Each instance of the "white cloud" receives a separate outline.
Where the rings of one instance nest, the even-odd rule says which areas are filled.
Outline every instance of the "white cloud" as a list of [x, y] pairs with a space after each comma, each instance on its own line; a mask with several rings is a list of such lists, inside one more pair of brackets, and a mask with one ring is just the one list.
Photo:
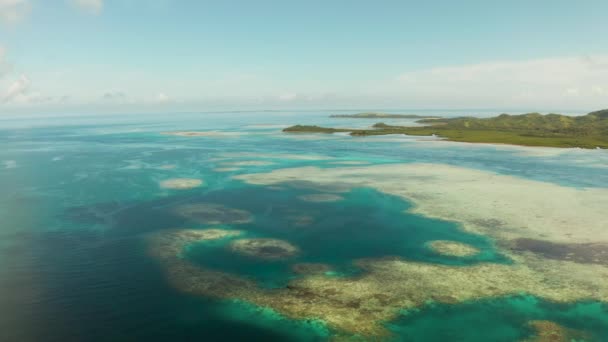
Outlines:
[[156, 99], [157, 102], [162, 104], [167, 103], [171, 101], [170, 97], [164, 93], [159, 93]]
[[1, 77], [6, 73], [8, 72], [9, 66], [6, 60], [6, 50], [4, 47], [0, 46], [0, 77]]
[[29, 0], [0, 0], [0, 23], [12, 24], [16, 23], [22, 20], [29, 14], [31, 7]]
[[562, 106], [574, 107], [578, 106], [591, 107], [605, 105], [597, 95], [601, 95], [608, 84], [608, 55], [555, 58], [522, 61], [505, 61], [456, 66], [437, 67], [423, 70], [409, 72], [399, 75], [396, 87], [386, 87], [379, 91], [392, 91], [394, 95], [401, 93], [402, 98], [423, 103], [434, 103], [441, 106], [503, 106], [538, 106], [555, 108]]
[[110, 91], [103, 94], [102, 98], [104, 101], [121, 102], [125, 102], [127, 99], [127, 94], [121, 91]]
[[295, 93], [285, 93], [280, 95], [279, 95], [278, 99], [281, 101], [292, 101], [297, 99], [298, 97], [299, 96]]
[[13, 82], [8, 88], [5, 94], [2, 98], [1, 102], [5, 103], [16, 102], [28, 102], [30, 98], [26, 95], [29, 88], [30, 88], [31, 82], [25, 75], [21, 75], [19, 79]]
[[104, 2], [103, 0], [71, 0], [72, 4], [81, 9], [87, 12], [95, 14], [99, 14], [103, 10]]
[[597, 95], [601, 95], [608, 94], [608, 88], [606, 88], [599, 86], [593, 86], [591, 90], [593, 94]]
[[568, 88], [567, 90], [566, 88], [565, 94], [571, 96], [578, 96], [580, 93], [580, 89], [578, 88]]

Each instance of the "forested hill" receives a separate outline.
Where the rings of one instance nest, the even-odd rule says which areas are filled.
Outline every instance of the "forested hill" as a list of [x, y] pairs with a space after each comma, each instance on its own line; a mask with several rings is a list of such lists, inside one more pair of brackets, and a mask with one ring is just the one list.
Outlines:
[[436, 126], [443, 126], [444, 128], [459, 129], [486, 130], [521, 131], [537, 132], [550, 135], [555, 134], [580, 135], [597, 135], [608, 134], [608, 109], [596, 111], [583, 116], [570, 116], [559, 114], [550, 114], [544, 115], [537, 113], [532, 113], [517, 115], [502, 114], [496, 117], [488, 118], [463, 117], [447, 119], [426, 119], [417, 121], [420, 123], [426, 123]]

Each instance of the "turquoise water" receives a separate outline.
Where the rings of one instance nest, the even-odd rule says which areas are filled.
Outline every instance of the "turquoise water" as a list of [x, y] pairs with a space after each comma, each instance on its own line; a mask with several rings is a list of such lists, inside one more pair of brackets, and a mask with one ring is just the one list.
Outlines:
[[[488, 238], [461, 231], [457, 224], [403, 212], [412, 205], [401, 199], [363, 188], [340, 194], [345, 200], [331, 203], [309, 203], [296, 197], [318, 191], [304, 188], [274, 189], [249, 185], [232, 179], [232, 175], [299, 166], [338, 167], [334, 161], [362, 161], [372, 164], [424, 162], [439, 162], [576, 187], [608, 187], [608, 154], [604, 151], [572, 150], [559, 154], [544, 151], [531, 155], [526, 149], [495, 146], [426, 142], [410, 137], [360, 139], [337, 135], [314, 137], [283, 135], [279, 129], [295, 123], [346, 126], [352, 121], [327, 118], [324, 112], [267, 112], [69, 117], [54, 118], [4, 117], [0, 119], [0, 279], [0, 340], [14, 341], [247, 340], [273, 341], [284, 340], [322, 341], [334, 334], [318, 321], [292, 321], [269, 309], [237, 301], [217, 301], [181, 294], [169, 285], [157, 262], [147, 255], [143, 237], [147, 234], [173, 228], [204, 228], [208, 227], [175, 215], [174, 209], [183, 203], [210, 202], [250, 211], [255, 219], [250, 223], [226, 228], [243, 230], [246, 237], [266, 237], [288, 240], [303, 252], [286, 260], [264, 262], [228, 253], [229, 239], [213, 243], [192, 244], [183, 256], [195, 263], [245, 276], [268, 288], [282, 287], [297, 275], [290, 269], [294, 263], [313, 262], [329, 264], [336, 276], [355, 276], [361, 271], [351, 264], [357, 258], [392, 256], [433, 263], [462, 266], [483, 262], [509, 263]], [[450, 306], [431, 306], [387, 323], [398, 339], [418, 341], [481, 340], [479, 336], [493, 336], [492, 340], [516, 340], [531, 334], [524, 322], [531, 319], [551, 319], [563, 325], [588, 331], [601, 341], [608, 328], [608, 311], [604, 305], [594, 302], [557, 306], [529, 297], [514, 297]], [[329, 156], [333, 159], [302, 160], [265, 156], [273, 164], [226, 172], [217, 172], [226, 162], [260, 160], [253, 156], [225, 155], [242, 152]], [[454, 240], [470, 244], [483, 251], [478, 256], [462, 259], [439, 256], [426, 249], [425, 243], [431, 240]], [[207, 186], [185, 191], [159, 189], [159, 181], [176, 177], [203, 178]], [[230, 134], [225, 136], [186, 138], [158, 134], [170, 130], [214, 130]], [[306, 225], [295, 225], [291, 219], [295, 215], [314, 217]], [[362, 120], [352, 124], [363, 126], [375, 123]], [[459, 331], [456, 326], [468, 326], [472, 329]]]
[[[343, 195], [345, 200], [332, 203], [309, 203], [301, 201], [296, 197], [309, 192], [303, 191], [268, 190], [254, 188], [208, 194], [199, 200], [227, 204], [259, 214], [255, 218], [254, 223], [237, 227], [247, 231], [246, 237], [283, 239], [299, 247], [303, 252], [293, 258], [270, 262], [250, 258], [233, 253], [225, 246], [231, 241], [225, 240], [211, 245], [207, 242], [192, 246], [186, 255], [192, 260], [213, 269], [223, 270], [253, 278], [266, 287], [282, 287], [295, 275], [289, 267], [296, 263], [324, 263], [330, 265], [335, 273], [347, 276], [355, 275], [359, 271], [352, 264], [353, 260], [370, 257], [399, 256], [407, 259], [452, 265], [466, 265], [482, 262], [507, 263], [511, 261], [494, 251], [491, 241], [481, 236], [463, 233], [454, 223], [430, 219], [416, 215], [402, 213], [411, 206], [399, 199], [367, 189], [358, 189]], [[437, 255], [426, 248], [425, 243], [433, 240], [453, 240], [473, 245], [483, 252], [475, 256], [467, 258], [456, 258]], [[297, 213], [322, 218], [304, 227], [290, 224], [288, 218], [293, 208], [299, 208]]]
[[[591, 335], [590, 339], [604, 341], [608, 335], [608, 316], [606, 315], [608, 308], [605, 304], [588, 302], [565, 305], [545, 302], [531, 296], [516, 296], [471, 302], [453, 306], [433, 304], [426, 308], [410, 312], [404, 312], [399, 319], [388, 324], [389, 328], [398, 336], [395, 341], [514, 341], [531, 337], [533, 333], [526, 323], [533, 320], [547, 320], [586, 331]], [[443, 322], [439, 326], [436, 322]]]

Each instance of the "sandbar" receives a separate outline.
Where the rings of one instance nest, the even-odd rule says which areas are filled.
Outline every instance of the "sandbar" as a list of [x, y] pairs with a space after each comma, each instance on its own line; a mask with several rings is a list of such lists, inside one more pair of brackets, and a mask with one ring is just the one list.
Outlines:
[[198, 179], [188, 178], [174, 178], [166, 180], [160, 182], [160, 188], [179, 190], [185, 190], [194, 188], [202, 186], [204, 184], [202, 180]]
[[435, 253], [447, 256], [464, 257], [469, 257], [478, 254], [480, 250], [470, 245], [454, 241], [440, 240], [434, 240], [426, 244], [427, 247]]

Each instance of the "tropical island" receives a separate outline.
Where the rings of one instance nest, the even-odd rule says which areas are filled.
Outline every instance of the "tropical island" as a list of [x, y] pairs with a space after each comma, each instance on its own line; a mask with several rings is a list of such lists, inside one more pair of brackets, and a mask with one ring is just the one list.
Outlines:
[[426, 126], [413, 127], [389, 125], [384, 123], [377, 123], [370, 129], [330, 128], [311, 125], [297, 125], [286, 128], [282, 131], [290, 133], [348, 133], [353, 136], [368, 136], [394, 134], [403, 134], [417, 136], [438, 136], [450, 141], [477, 143], [494, 143], [530, 146], [596, 148], [608, 148], [608, 108], [581, 116], [572, 116], [560, 114], [548, 114], [532, 113], [517, 115], [502, 114], [496, 117], [486, 118], [467, 117], [422, 119], [415, 122], [426, 124]]
[[381, 118], [402, 119], [437, 119], [441, 117], [437, 116], [424, 116], [412, 114], [392, 114], [377, 112], [362, 112], [364, 113], [350, 114], [338, 114], [330, 115], [331, 118], [353, 118], [372, 119]]

